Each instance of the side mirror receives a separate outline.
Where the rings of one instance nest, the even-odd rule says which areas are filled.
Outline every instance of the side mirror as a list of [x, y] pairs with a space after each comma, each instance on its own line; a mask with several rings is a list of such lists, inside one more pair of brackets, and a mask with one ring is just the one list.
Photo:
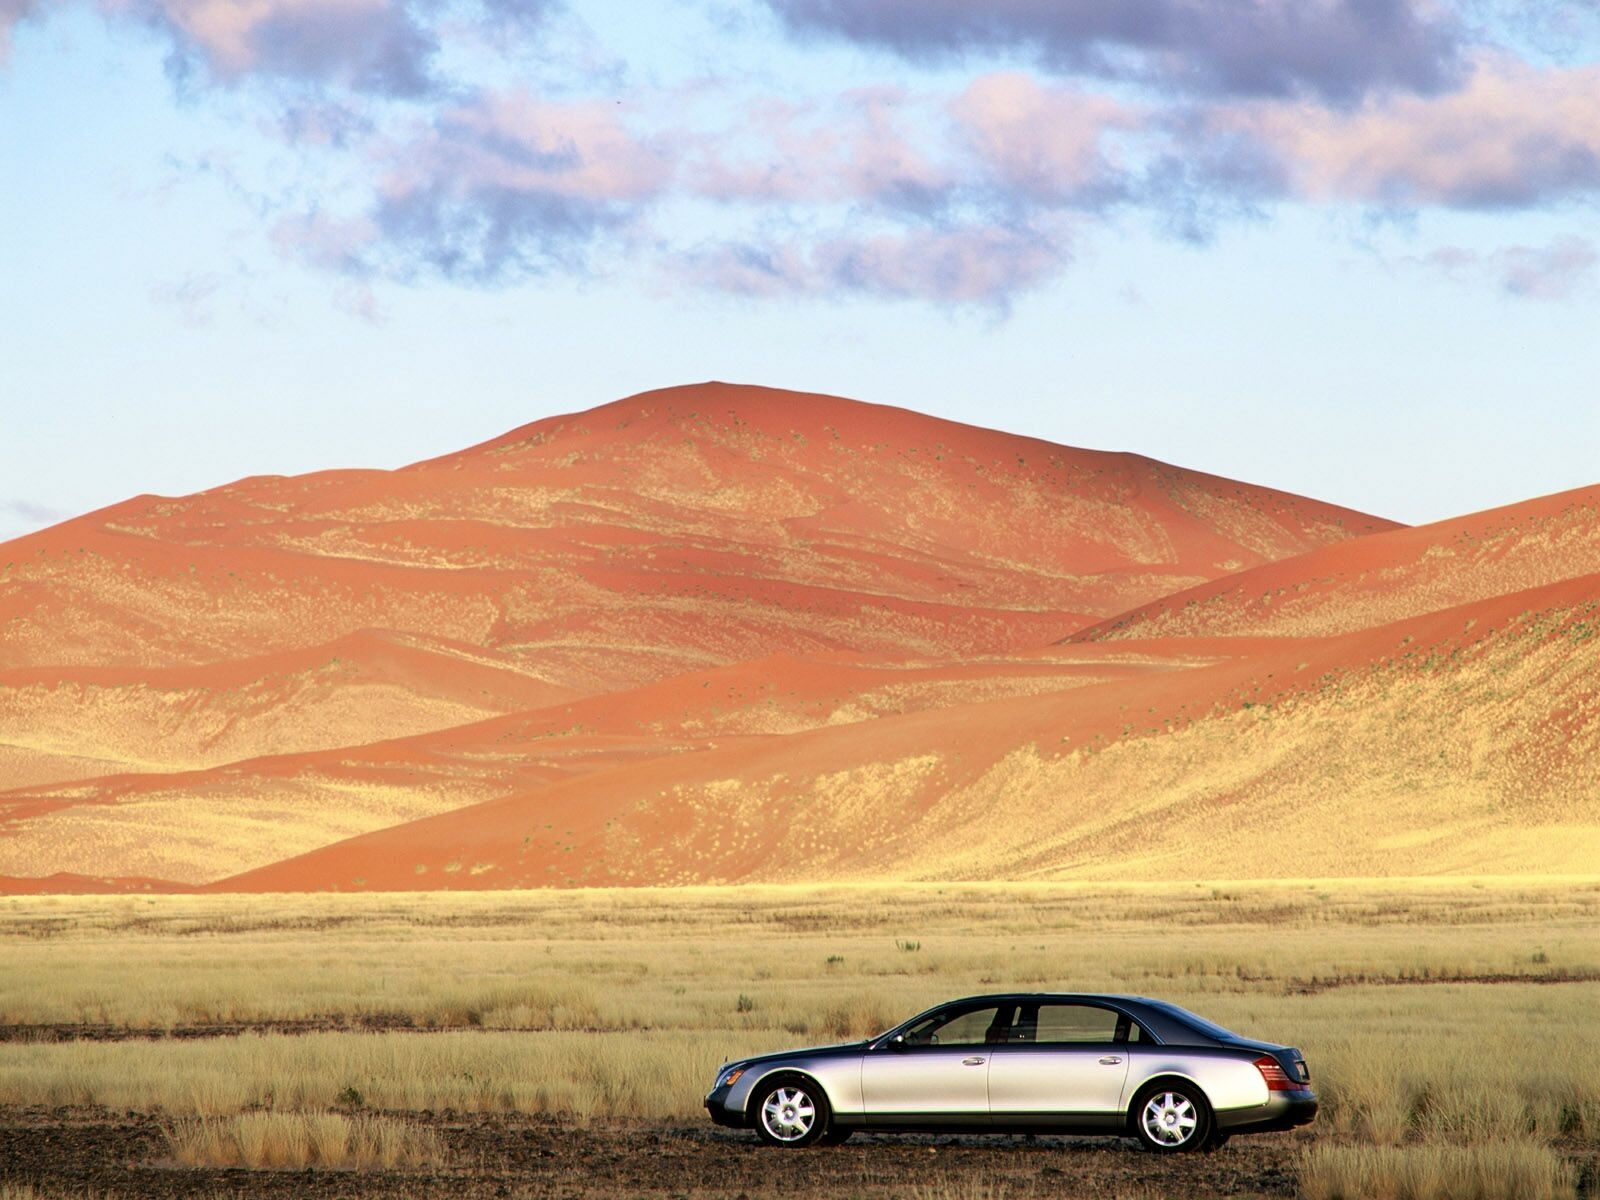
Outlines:
[[897, 1034], [888, 1041], [889, 1048], [898, 1052], [902, 1052], [906, 1051], [908, 1044], [903, 1034]]

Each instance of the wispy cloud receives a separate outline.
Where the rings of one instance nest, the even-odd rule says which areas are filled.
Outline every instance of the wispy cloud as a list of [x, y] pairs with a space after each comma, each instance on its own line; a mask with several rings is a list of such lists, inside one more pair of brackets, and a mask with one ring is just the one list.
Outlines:
[[700, 285], [736, 295], [766, 297], [809, 295], [860, 296], [1003, 308], [1013, 299], [1060, 271], [1071, 260], [1064, 233], [998, 226], [970, 226], [861, 237], [832, 235], [812, 242], [738, 243], [710, 247], [687, 255], [682, 268]]
[[205, 327], [211, 323], [214, 315], [213, 306], [215, 298], [224, 287], [225, 279], [215, 271], [189, 274], [179, 279], [160, 282], [150, 288], [151, 299], [160, 304], [173, 308], [185, 324], [193, 328]]
[[364, 258], [378, 238], [378, 226], [368, 217], [340, 217], [315, 210], [281, 217], [272, 224], [270, 239], [283, 255], [316, 268], [350, 276], [364, 276], [372, 272]]
[[1533, 300], [1567, 301], [1588, 290], [1600, 274], [1600, 250], [1588, 239], [1568, 234], [1542, 246], [1510, 245], [1486, 253], [1458, 245], [1443, 245], [1426, 253], [1398, 259], [1400, 265], [1418, 268], [1460, 283], [1487, 282], [1511, 296]]
[[1144, 121], [1140, 113], [1110, 98], [1073, 88], [1043, 84], [1025, 73], [1002, 73], [979, 76], [948, 106], [962, 140], [975, 156], [986, 184], [1014, 205], [1097, 207], [1126, 193], [1129, 185], [1127, 170], [1109, 144], [1113, 134], [1137, 130]]
[[[108, 17], [134, 21], [164, 32], [171, 41], [173, 68], [213, 84], [234, 85], [261, 77], [384, 97], [417, 98], [436, 90], [433, 62], [441, 44], [431, 20], [447, 6], [442, 0], [242, 0], [97, 0], [98, 6]], [[531, 30], [556, 6], [557, 0], [483, 0], [478, 6], [461, 6], [481, 23]], [[66, 0], [0, 0], [0, 52], [12, 27], [26, 17], [64, 4]]]
[[199, 65], [215, 81], [231, 83], [254, 74], [336, 85], [353, 91], [395, 96], [417, 96], [431, 90], [430, 61], [439, 48], [436, 39], [399, 0], [253, 0], [252, 4], [226, 0], [118, 0], [141, 19], [170, 31], [181, 62]]
[[1517, 296], [1549, 300], [1566, 300], [1593, 280], [1600, 257], [1593, 243], [1577, 236], [1567, 236], [1542, 247], [1514, 246], [1504, 248], [1493, 255], [1490, 260], [1504, 290]]
[[0, 0], [0, 67], [9, 60], [11, 45], [12, 32], [16, 26], [36, 12], [40, 6], [39, 0]]
[[1030, 53], [1046, 68], [1061, 72], [1146, 80], [1189, 91], [1243, 95], [1313, 95], [1343, 104], [1375, 89], [1439, 90], [1452, 82], [1460, 50], [1460, 29], [1451, 16], [1423, 0], [1122, 0], [984, 0], [766, 0], [789, 28], [798, 34], [827, 35], [889, 50], [910, 59], [945, 58], [1009, 50]]
[[617, 234], [650, 202], [669, 188], [677, 161], [669, 147], [649, 135], [633, 132], [607, 103], [552, 103], [520, 91], [481, 93], [470, 101], [444, 110], [411, 138], [381, 148], [376, 204], [371, 216], [374, 253], [421, 263], [450, 278], [493, 283], [555, 269], [581, 267], [589, 243], [603, 230]]
[[1305, 102], [1234, 105], [1212, 109], [1203, 117], [1208, 136], [1232, 142], [1256, 164], [1254, 182], [1308, 201], [1348, 201], [1404, 207], [1435, 205], [1464, 208], [1525, 207], [1600, 192], [1600, 67], [1539, 69], [1500, 57], [1484, 57], [1460, 90], [1429, 97], [1395, 95], [1373, 98], [1351, 110], [1330, 109]]
[[941, 208], [960, 181], [959, 173], [932, 137], [912, 131], [921, 103], [901, 87], [886, 87], [850, 91], [827, 102], [804, 102], [761, 96], [743, 107], [737, 129], [684, 138], [688, 159], [684, 185], [695, 193], [717, 201], [774, 204], [819, 204], [854, 202], [913, 212]]

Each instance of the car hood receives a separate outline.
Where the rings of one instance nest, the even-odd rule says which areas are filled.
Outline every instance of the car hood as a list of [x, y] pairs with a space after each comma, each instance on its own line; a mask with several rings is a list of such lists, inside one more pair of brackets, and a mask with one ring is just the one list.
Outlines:
[[850, 1043], [788, 1050], [730, 1060], [723, 1065], [723, 1069], [734, 1066], [749, 1067], [801, 1057], [813, 1058], [822, 1057], [839, 1057], [862, 1053], [869, 1043], [864, 1041]]

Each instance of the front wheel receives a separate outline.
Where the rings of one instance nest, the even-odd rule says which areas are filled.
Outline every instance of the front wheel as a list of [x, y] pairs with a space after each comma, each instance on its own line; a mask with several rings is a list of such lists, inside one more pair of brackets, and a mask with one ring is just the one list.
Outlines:
[[795, 1147], [811, 1145], [821, 1139], [828, 1130], [830, 1113], [826, 1100], [815, 1083], [801, 1078], [791, 1077], [777, 1080], [763, 1087], [756, 1101], [756, 1131], [761, 1140], [771, 1145]]
[[1152, 1086], [1139, 1094], [1133, 1108], [1133, 1126], [1136, 1137], [1146, 1148], [1163, 1153], [1194, 1151], [1206, 1146], [1212, 1135], [1212, 1119], [1209, 1107], [1202, 1093], [1191, 1085], [1180, 1081]]

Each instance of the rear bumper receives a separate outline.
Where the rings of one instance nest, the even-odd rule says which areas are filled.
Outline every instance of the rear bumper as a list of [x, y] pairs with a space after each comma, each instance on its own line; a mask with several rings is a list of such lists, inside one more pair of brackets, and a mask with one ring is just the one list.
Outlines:
[[1227, 1132], [1267, 1132], [1288, 1130], [1311, 1123], [1317, 1115], [1319, 1104], [1314, 1092], [1307, 1089], [1273, 1093], [1266, 1105], [1239, 1110], [1223, 1111], [1216, 1114], [1218, 1128]]

